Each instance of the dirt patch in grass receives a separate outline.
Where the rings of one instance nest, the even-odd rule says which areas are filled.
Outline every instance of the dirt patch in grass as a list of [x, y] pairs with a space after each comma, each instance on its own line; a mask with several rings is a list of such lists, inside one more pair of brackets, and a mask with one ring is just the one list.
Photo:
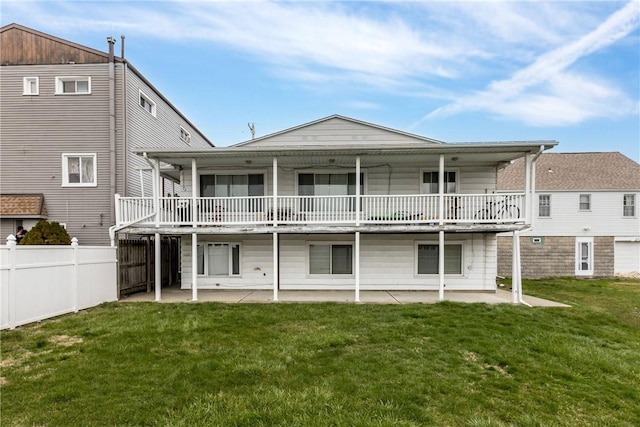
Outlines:
[[81, 337], [77, 337], [65, 335], [55, 335], [50, 337], [48, 341], [54, 344], [65, 347], [69, 347], [83, 342], [83, 340]]

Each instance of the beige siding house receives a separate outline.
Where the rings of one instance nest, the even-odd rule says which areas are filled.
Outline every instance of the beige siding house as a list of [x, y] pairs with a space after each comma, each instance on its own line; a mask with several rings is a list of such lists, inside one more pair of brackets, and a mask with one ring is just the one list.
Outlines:
[[[640, 165], [618, 152], [592, 152], [588, 153], [543, 153], [537, 161], [535, 177], [536, 184], [533, 205], [532, 228], [523, 233], [520, 238], [523, 277], [534, 278], [554, 276], [601, 277], [624, 276], [636, 276], [640, 274], [640, 214], [638, 208], [640, 193]], [[498, 190], [509, 193], [525, 188], [522, 176], [524, 165], [520, 159], [498, 173]], [[508, 237], [498, 237], [499, 275], [511, 276], [511, 251], [512, 239]]]
[[[129, 151], [138, 147], [170, 148], [202, 148], [213, 146], [189, 121], [126, 60], [113, 54], [115, 40], [105, 45], [110, 52], [103, 52], [15, 24], [0, 28], [0, 113], [1, 121], [0, 192], [4, 200], [11, 200], [11, 210], [4, 202], [0, 209], [0, 234], [5, 237], [14, 232], [19, 224], [28, 229], [40, 218], [63, 223], [71, 235], [77, 237], [82, 244], [109, 245], [109, 227], [115, 224], [115, 194], [141, 196], [145, 185], [150, 190], [151, 177], [149, 164]], [[46, 210], [36, 218], [27, 202], [30, 195], [41, 197]], [[169, 192], [172, 188], [172, 181], [162, 181]], [[19, 194], [26, 197], [5, 199]]]
[[[181, 171], [181, 185], [186, 191], [179, 197], [168, 197], [157, 187], [146, 197], [117, 197], [115, 232], [163, 236], [181, 236], [182, 245], [181, 287], [192, 290], [193, 299], [197, 299], [197, 289], [271, 289], [276, 300], [279, 290], [309, 290], [332, 289], [353, 290], [358, 301], [360, 290], [435, 290], [442, 296], [445, 290], [495, 291], [497, 268], [497, 233], [507, 232], [514, 234], [530, 227], [531, 187], [507, 194], [496, 194], [497, 171], [514, 160], [524, 158], [527, 166], [522, 178], [530, 183], [532, 165], [540, 153], [558, 144], [554, 141], [535, 141], [450, 144], [341, 116], [335, 115], [230, 147], [197, 150], [139, 149], [135, 151], [152, 162], [157, 184], [165, 164]], [[157, 300], [162, 292], [156, 289]]]

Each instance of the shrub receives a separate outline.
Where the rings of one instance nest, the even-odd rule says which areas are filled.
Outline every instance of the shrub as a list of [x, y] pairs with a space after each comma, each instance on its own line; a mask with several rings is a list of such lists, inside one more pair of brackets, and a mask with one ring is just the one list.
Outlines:
[[25, 236], [20, 242], [21, 245], [67, 245], [71, 244], [71, 238], [65, 229], [57, 222], [50, 222], [43, 220], [37, 223], [34, 227], [29, 230]]

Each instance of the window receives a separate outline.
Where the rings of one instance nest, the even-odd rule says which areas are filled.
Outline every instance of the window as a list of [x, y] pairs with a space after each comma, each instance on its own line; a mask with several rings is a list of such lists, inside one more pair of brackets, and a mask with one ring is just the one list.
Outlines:
[[180, 136], [181, 140], [182, 140], [188, 144], [190, 144], [190, 141], [191, 137], [190, 133], [181, 126], [180, 127]]
[[234, 174], [224, 175], [202, 175], [200, 178], [200, 197], [233, 197], [256, 196], [264, 196], [264, 174]]
[[[356, 173], [300, 173], [298, 176], [298, 195], [303, 196], [329, 196], [352, 195], [356, 194]], [[302, 201], [301, 209], [305, 211], [314, 211], [314, 200], [307, 199]], [[364, 194], [364, 174], [360, 173], [360, 194]], [[349, 207], [350, 210], [355, 210], [355, 200], [351, 200]], [[327, 204], [325, 203], [325, 210]]]
[[[417, 274], [421, 275], [426, 274], [439, 274], [439, 245], [435, 244], [417, 244]], [[447, 244], [444, 248], [444, 274], [462, 274], [462, 244]]]
[[624, 195], [623, 196], [623, 216], [628, 217], [635, 217], [636, 213], [635, 212], [635, 195], [633, 194], [626, 194]]
[[56, 83], [55, 94], [91, 94], [91, 77], [56, 77]]
[[336, 244], [319, 243], [308, 245], [308, 262], [310, 275], [351, 275], [353, 272], [353, 244]]
[[208, 243], [206, 244], [198, 244], [197, 249], [197, 274], [208, 276], [240, 276], [240, 251], [241, 245], [238, 243]]
[[63, 154], [62, 157], [63, 181], [62, 186], [97, 186], [96, 174], [97, 170], [96, 158], [96, 154]]
[[37, 77], [24, 77], [23, 82], [23, 95], [39, 95], [39, 78]]
[[541, 217], [550, 217], [550, 210], [551, 206], [550, 199], [551, 195], [545, 195], [541, 194], [540, 196], [539, 194], [539, 211], [538, 216]]
[[[439, 183], [438, 185], [439, 171], [427, 171], [422, 173], [421, 193], [426, 194], [439, 194]], [[444, 171], [444, 183], [445, 181], [444, 193], [456, 193], [456, 183], [457, 179], [455, 171]]]
[[583, 211], [587, 211], [591, 209], [590, 200], [590, 194], [581, 194], [579, 197], [579, 210]]
[[156, 115], [156, 103], [154, 102], [147, 96], [141, 91], [139, 91], [139, 104], [142, 108], [155, 117]]

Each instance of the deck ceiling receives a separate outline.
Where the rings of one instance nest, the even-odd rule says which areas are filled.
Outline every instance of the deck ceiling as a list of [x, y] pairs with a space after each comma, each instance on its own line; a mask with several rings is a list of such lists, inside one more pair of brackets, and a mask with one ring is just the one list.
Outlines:
[[355, 167], [356, 157], [360, 156], [362, 167], [386, 164], [403, 164], [438, 165], [440, 155], [444, 154], [445, 166], [466, 166], [497, 165], [504, 164], [528, 154], [538, 153], [541, 146], [546, 150], [555, 146], [557, 141], [534, 141], [530, 142], [467, 144], [448, 144], [416, 146], [357, 146], [343, 147], [313, 146], [263, 147], [245, 147], [219, 148], [177, 151], [164, 149], [136, 150], [134, 152], [141, 155], [145, 152], [148, 157], [185, 169], [191, 169], [192, 159], [196, 159], [198, 168], [217, 167], [270, 167], [275, 156], [280, 167], [321, 166], [328, 167], [332, 166]]

